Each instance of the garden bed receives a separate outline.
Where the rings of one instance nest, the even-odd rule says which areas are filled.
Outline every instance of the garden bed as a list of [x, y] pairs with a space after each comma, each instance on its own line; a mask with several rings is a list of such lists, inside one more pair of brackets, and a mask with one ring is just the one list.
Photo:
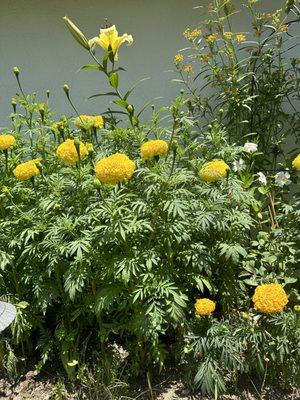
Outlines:
[[[21, 376], [18, 380], [14, 381], [4, 379], [0, 379], [0, 400], [65, 400], [81, 400], [85, 399], [90, 400], [95, 400], [95, 398], [90, 398], [83, 394], [81, 388], [78, 393], [74, 387], [66, 392], [60, 380], [52, 376], [48, 378], [46, 373], [41, 377], [36, 377], [33, 371], [30, 371], [26, 374]], [[153, 385], [154, 400], [213, 400], [213, 397], [207, 397], [200, 394], [196, 395], [190, 393], [189, 389], [181, 382], [172, 378], [166, 379]], [[286, 391], [278, 388], [267, 386], [263, 392], [261, 399], [268, 400], [296, 400], [300, 398], [300, 391], [297, 389]], [[240, 387], [237, 391], [232, 390], [227, 394], [222, 396], [221, 399], [226, 400], [255, 400], [259, 399], [258, 395], [253, 389]], [[147, 400], [151, 399], [147, 385], [142, 388], [138, 389], [127, 389], [128, 400]], [[122, 397], [113, 397], [112, 400], [122, 399]]]

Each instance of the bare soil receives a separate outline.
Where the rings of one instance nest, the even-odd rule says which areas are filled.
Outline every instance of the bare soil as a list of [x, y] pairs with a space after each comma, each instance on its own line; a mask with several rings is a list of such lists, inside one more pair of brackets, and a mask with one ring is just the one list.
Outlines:
[[[16, 381], [10, 381], [6, 379], [0, 379], [0, 400], [83, 400], [93, 400], [95, 399], [79, 395], [73, 390], [67, 393], [64, 389], [60, 387], [58, 379], [35, 376], [34, 372], [31, 371], [26, 374]], [[200, 395], [192, 395], [186, 387], [181, 382], [175, 381], [169, 381], [165, 381], [153, 386], [152, 391], [152, 399], [148, 388], [141, 389], [138, 394], [132, 395], [132, 399], [141, 400], [210, 400], [213, 399]], [[220, 399], [224, 400], [300, 400], [300, 390], [297, 389], [285, 392], [279, 389], [266, 386], [262, 398], [254, 391], [247, 389], [243, 389], [238, 392], [225, 395]]]

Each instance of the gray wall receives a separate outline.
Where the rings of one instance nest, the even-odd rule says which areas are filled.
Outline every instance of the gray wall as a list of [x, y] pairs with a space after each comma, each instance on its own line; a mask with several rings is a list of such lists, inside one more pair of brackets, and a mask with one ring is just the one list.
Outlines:
[[[107, 99], [87, 100], [88, 96], [107, 89], [102, 78], [94, 71], [77, 71], [84, 64], [92, 62], [87, 54], [74, 40], [65, 27], [62, 17], [68, 15], [81, 28], [88, 38], [95, 36], [106, 17], [118, 27], [120, 33], [126, 32], [132, 34], [135, 41], [133, 46], [128, 48], [123, 46], [120, 52], [120, 60], [119, 64], [128, 68], [128, 72], [123, 73], [122, 83], [125, 88], [132, 83], [149, 75], [152, 79], [143, 84], [136, 94], [135, 100], [140, 104], [154, 97], [163, 96], [162, 105], [178, 93], [178, 86], [170, 80], [175, 76], [166, 71], [173, 68], [173, 58], [177, 50], [187, 45], [182, 33], [187, 26], [195, 26], [202, 17], [203, 10], [193, 10], [193, 6], [208, 4], [208, 0], [115, 0], [111, 1], [97, 0], [0, 0], [0, 127], [8, 124], [8, 116], [11, 111], [10, 99], [18, 89], [11, 70], [14, 65], [19, 66], [21, 70], [21, 78], [26, 92], [38, 92], [42, 97], [47, 89], [51, 90], [53, 107], [62, 113], [73, 114], [66, 100], [62, 89], [63, 83], [69, 83], [74, 100], [81, 113], [92, 113], [105, 111]], [[280, 0], [264, 0], [263, 7], [268, 10], [277, 10], [284, 2]], [[239, 17], [235, 29], [246, 31], [243, 17]]]

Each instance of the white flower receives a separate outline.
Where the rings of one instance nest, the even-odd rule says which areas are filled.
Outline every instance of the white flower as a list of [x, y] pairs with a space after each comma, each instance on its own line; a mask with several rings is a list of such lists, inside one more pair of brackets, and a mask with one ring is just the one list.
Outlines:
[[291, 183], [291, 180], [289, 180], [290, 176], [291, 175], [287, 172], [280, 171], [282, 172], [278, 172], [275, 176], [275, 182], [278, 186], [282, 187]]
[[233, 170], [236, 172], [237, 172], [241, 171], [245, 169], [245, 162], [244, 160], [240, 158], [237, 162], [237, 160], [233, 161], [232, 166]]
[[257, 151], [258, 146], [257, 145], [257, 144], [250, 142], [246, 142], [244, 145], [243, 150], [248, 153], [251, 153]]
[[265, 175], [263, 174], [265, 173], [259, 172], [257, 173], [258, 177], [258, 181], [264, 185], [267, 185], [267, 180]]

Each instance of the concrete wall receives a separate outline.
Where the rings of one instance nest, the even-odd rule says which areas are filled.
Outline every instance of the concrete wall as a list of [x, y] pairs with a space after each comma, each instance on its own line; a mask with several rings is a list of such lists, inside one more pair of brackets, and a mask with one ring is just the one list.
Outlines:
[[[161, 103], [165, 103], [178, 93], [178, 86], [170, 80], [175, 76], [165, 71], [173, 69], [173, 58], [177, 50], [187, 45], [182, 33], [187, 26], [194, 27], [203, 15], [202, 9], [193, 10], [194, 6], [207, 4], [209, 0], [115, 0], [111, 1], [97, 0], [0, 0], [0, 127], [8, 123], [8, 115], [11, 111], [10, 99], [18, 89], [11, 70], [14, 65], [19, 66], [21, 70], [21, 78], [26, 92], [37, 91], [42, 97], [47, 89], [51, 90], [53, 107], [62, 113], [73, 114], [66, 100], [62, 89], [63, 83], [68, 83], [71, 89], [73, 98], [80, 112], [85, 113], [101, 112], [105, 110], [107, 100], [103, 99], [87, 100], [89, 95], [105, 91], [104, 80], [94, 71], [77, 71], [84, 64], [92, 62], [86, 52], [76, 43], [67, 30], [62, 19], [67, 14], [84, 32], [88, 38], [95, 36], [106, 17], [118, 27], [120, 33], [126, 32], [132, 34], [135, 41], [133, 46], [129, 48], [121, 47], [119, 64], [128, 68], [128, 72], [123, 73], [122, 84], [125, 88], [132, 83], [149, 75], [152, 79], [143, 84], [136, 94], [135, 100], [140, 104], [154, 97], [163, 96]], [[275, 10], [285, 3], [280, 0], [264, 0], [263, 7], [267, 10]], [[247, 19], [242, 16], [237, 20], [235, 29], [245, 31]]]

